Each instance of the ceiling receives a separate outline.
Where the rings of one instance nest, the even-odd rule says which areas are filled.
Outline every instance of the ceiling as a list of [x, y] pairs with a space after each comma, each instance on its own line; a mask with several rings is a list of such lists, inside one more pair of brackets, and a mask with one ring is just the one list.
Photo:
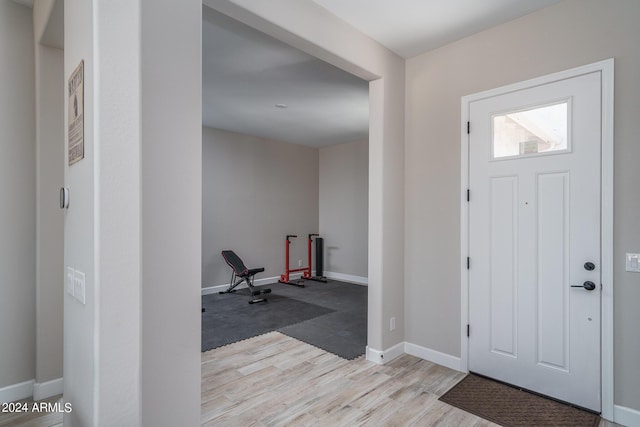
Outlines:
[[404, 58], [409, 58], [460, 39], [559, 2], [561, 0], [396, 0], [392, 1], [386, 0], [312, 0]]
[[[282, 141], [316, 147], [320, 147], [367, 138], [369, 116], [368, 83], [354, 76], [204, 6], [203, 11], [203, 122], [205, 126]], [[288, 108], [278, 108], [276, 104], [284, 104]]]
[[[343, 71], [219, 13], [208, 7], [203, 7], [203, 124], [207, 126], [287, 142], [319, 147], [368, 138], [368, 83]], [[313, 1], [404, 58], [409, 58], [556, 3], [561, 0], [393, 0], [303, 0]], [[278, 108], [276, 104], [284, 104], [288, 108]]]
[[[203, 10], [203, 124], [209, 127], [315, 147], [319, 147], [368, 138], [369, 83], [213, 10], [205, 6]], [[406, 59], [558, 2], [561, 0], [393, 0], [304, 0], [313, 1]], [[43, 37], [45, 44], [57, 47], [62, 44], [62, 2], [58, 1], [51, 21], [61, 25], [49, 25]], [[26, 6], [32, 6], [32, 0], [13, 0]]]

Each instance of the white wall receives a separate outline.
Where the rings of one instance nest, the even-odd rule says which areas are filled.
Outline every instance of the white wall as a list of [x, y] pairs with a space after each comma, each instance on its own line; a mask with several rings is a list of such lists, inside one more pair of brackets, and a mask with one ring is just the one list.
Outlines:
[[285, 270], [285, 235], [290, 234], [298, 235], [298, 239], [292, 239], [290, 259], [291, 269], [299, 268], [297, 262], [300, 258], [307, 266], [307, 234], [318, 232], [318, 149], [284, 142], [271, 140], [204, 127], [202, 162], [203, 171], [202, 284], [206, 287], [228, 284], [232, 272], [221, 256], [221, 250], [233, 249], [244, 261], [249, 268], [264, 267], [266, 271], [255, 278], [278, 278]]
[[[65, 5], [65, 81], [80, 61], [85, 60], [85, 158], [67, 169], [65, 181], [71, 192], [71, 203], [65, 217], [65, 264], [86, 273], [86, 305], [65, 297], [64, 398], [73, 405], [73, 412], [65, 415], [65, 426], [158, 425], [199, 425], [200, 397], [201, 106], [201, 3], [195, 0], [181, 2], [141, 0], [96, 1], [66, 0]], [[171, 203], [170, 195], [179, 195], [180, 203]]]
[[640, 252], [640, 194], [635, 185], [640, 179], [639, 160], [640, 108], [640, 51], [637, 46], [640, 35], [640, 3], [635, 0], [566, 0], [561, 3], [408, 60], [406, 76], [406, 190], [405, 301], [406, 341], [454, 356], [460, 355], [460, 114], [461, 96], [613, 57], [615, 61], [615, 171], [614, 220], [615, 404], [640, 410], [640, 369], [637, 362], [640, 351], [640, 335], [636, 332], [640, 319], [636, 304], [640, 299], [640, 275], [624, 272], [624, 252]]
[[[63, 221], [64, 215], [58, 204], [58, 190], [64, 183], [64, 100], [63, 51], [56, 47], [43, 43], [43, 36], [48, 28], [60, 23], [48, 22], [56, 4], [55, 0], [39, 0], [34, 3], [33, 11], [35, 52], [36, 124], [37, 227], [36, 284], [36, 368], [34, 398], [39, 399], [62, 393], [63, 343], [63, 304], [64, 298]], [[62, 8], [63, 0], [58, 0], [57, 6]]]
[[201, 57], [202, 0], [142, 0], [141, 19], [142, 159], [142, 284], [142, 424], [146, 426], [195, 426], [200, 424], [200, 369], [202, 198], [202, 65]]
[[[65, 211], [64, 250], [65, 267], [69, 266], [84, 273], [86, 278], [85, 306], [65, 293], [64, 304], [64, 392], [65, 400], [73, 405], [73, 412], [64, 416], [65, 425], [77, 426], [94, 424], [96, 374], [95, 346], [96, 302], [95, 270], [94, 201], [95, 194], [94, 187], [95, 136], [94, 131], [96, 104], [94, 89], [95, 80], [94, 40], [93, 1], [79, 0], [65, 0], [64, 73], [65, 95], [67, 86], [67, 80], [82, 60], [84, 60], [84, 116], [85, 158], [70, 167], [65, 166], [65, 185], [70, 188], [70, 207]], [[68, 96], [65, 96], [65, 152], [66, 154]], [[65, 156], [64, 164], [68, 165]]]
[[31, 10], [10, 1], [1, 1], [0, 7], [0, 69], [0, 183], [0, 240], [0, 340], [0, 389], [33, 380], [35, 375], [35, 259], [36, 255], [35, 212], [36, 191], [35, 172], [35, 130], [33, 30]]
[[[404, 60], [314, 3], [294, 0], [275, 0], [268, 2], [257, 0], [204, 0], [204, 4], [358, 76], [370, 81], [369, 178], [369, 251], [368, 277], [369, 281], [368, 298], [368, 348], [383, 350], [403, 341], [404, 331], [402, 316], [404, 305], [403, 277], [404, 273], [403, 251], [404, 229], [404, 207], [402, 191], [397, 190], [404, 187]], [[395, 332], [388, 331], [389, 319], [392, 315], [398, 318]]]
[[[93, 378], [94, 416], [93, 425], [100, 426], [124, 425], [140, 425], [142, 417], [142, 390], [141, 365], [145, 362], [141, 344], [143, 332], [141, 314], [143, 296], [142, 292], [141, 175], [141, 139], [142, 129], [141, 106], [143, 92], [141, 82], [144, 78], [141, 68], [141, 43], [140, 2], [120, 1], [93, 1], [93, 51], [94, 159], [94, 257], [95, 261], [94, 316]], [[65, 353], [65, 384], [67, 379], [66, 360], [69, 354]], [[74, 199], [72, 188], [71, 203]]]
[[362, 140], [320, 148], [319, 153], [319, 227], [321, 236], [324, 240], [324, 273], [333, 273], [366, 278], [368, 273], [368, 156], [368, 140]]

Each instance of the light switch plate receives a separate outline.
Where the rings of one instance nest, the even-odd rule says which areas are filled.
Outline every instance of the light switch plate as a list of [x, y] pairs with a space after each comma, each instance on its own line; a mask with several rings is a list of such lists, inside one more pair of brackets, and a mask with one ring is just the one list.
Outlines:
[[77, 300], [83, 304], [85, 304], [85, 273], [76, 270], [74, 280], [74, 295]]
[[74, 296], [74, 281], [75, 271], [72, 267], [67, 267], [66, 280], [66, 290], [69, 295]]
[[626, 253], [626, 271], [631, 272], [640, 272], [640, 254], [636, 253]]

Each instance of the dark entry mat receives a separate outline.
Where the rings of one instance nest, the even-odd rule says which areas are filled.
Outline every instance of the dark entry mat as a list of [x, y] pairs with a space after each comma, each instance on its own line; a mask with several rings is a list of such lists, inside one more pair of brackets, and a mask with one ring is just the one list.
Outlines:
[[275, 294], [267, 294], [267, 302], [254, 304], [247, 304], [250, 299], [248, 290], [241, 290], [230, 294], [210, 294], [202, 297], [202, 303], [205, 310], [202, 314], [202, 335], [201, 346], [202, 352], [256, 336], [323, 315], [333, 312], [334, 310], [283, 296]]
[[495, 381], [473, 374], [469, 374], [440, 398], [439, 400], [478, 416], [506, 427], [554, 426], [573, 427], [595, 427], [599, 425], [600, 417], [596, 414], [583, 410]]

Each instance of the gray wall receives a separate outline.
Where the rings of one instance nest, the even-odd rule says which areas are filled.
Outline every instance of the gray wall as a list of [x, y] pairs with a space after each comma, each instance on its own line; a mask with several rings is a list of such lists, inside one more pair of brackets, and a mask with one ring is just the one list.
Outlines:
[[35, 378], [35, 259], [36, 255], [35, 212], [36, 189], [35, 176], [35, 129], [33, 32], [31, 10], [10, 1], [0, 1], [0, 117], [0, 230], [0, 330], [0, 388], [31, 380]]
[[638, 136], [640, 132], [640, 50], [637, 45], [640, 35], [640, 3], [636, 0], [566, 0], [556, 5], [408, 60], [406, 72], [406, 170], [405, 301], [406, 341], [456, 356], [460, 356], [460, 222], [460, 96], [614, 57], [615, 61], [615, 191], [614, 220], [615, 404], [640, 410], [640, 369], [637, 362], [640, 351], [640, 335], [637, 330], [640, 319], [637, 303], [640, 299], [640, 274], [624, 272], [624, 253], [640, 251], [640, 195], [636, 184], [640, 180]]
[[318, 232], [318, 149], [204, 127], [202, 160], [203, 176], [202, 199], [203, 203], [202, 246], [202, 287], [228, 284], [231, 272], [219, 253], [225, 249], [232, 249], [241, 257], [249, 268], [264, 267], [266, 272], [259, 274], [255, 279], [277, 277], [284, 272], [285, 251], [285, 235], [297, 233], [298, 239], [292, 239], [290, 261], [291, 268], [298, 268], [297, 260], [302, 259], [305, 267], [307, 263], [307, 234]]
[[368, 252], [368, 140], [362, 140], [321, 148], [319, 152], [319, 231], [324, 240], [324, 271], [367, 278], [368, 268], [367, 256]]

